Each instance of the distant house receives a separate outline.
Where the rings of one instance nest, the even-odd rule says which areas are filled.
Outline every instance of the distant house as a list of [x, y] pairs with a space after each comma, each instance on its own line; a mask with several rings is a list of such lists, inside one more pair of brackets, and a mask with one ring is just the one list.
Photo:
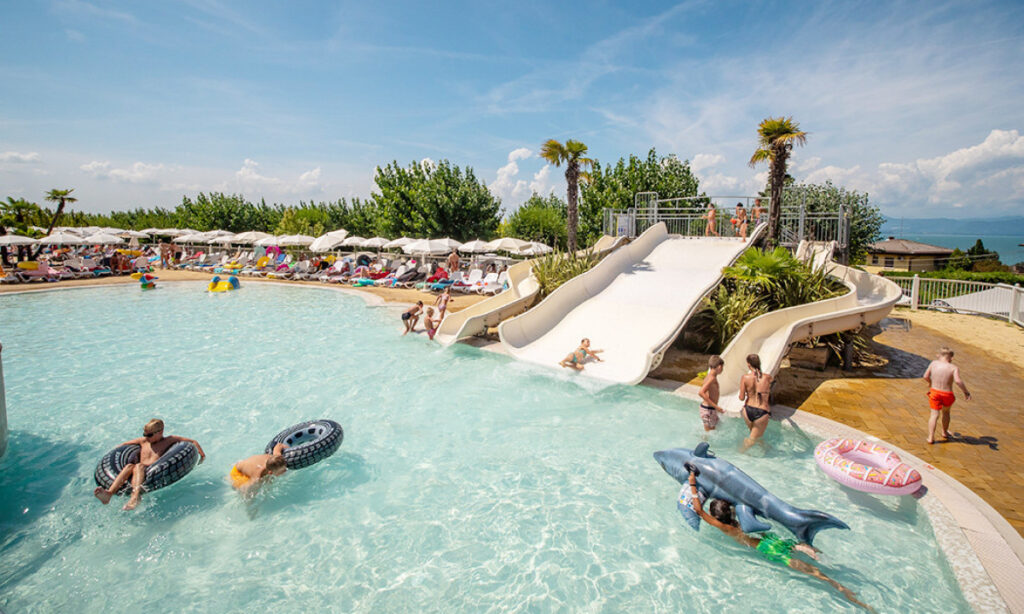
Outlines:
[[952, 253], [952, 249], [931, 245], [909, 240], [890, 237], [888, 239], [874, 243], [868, 246], [869, 255], [865, 268], [873, 273], [882, 270], [925, 271], [933, 271], [941, 268]]

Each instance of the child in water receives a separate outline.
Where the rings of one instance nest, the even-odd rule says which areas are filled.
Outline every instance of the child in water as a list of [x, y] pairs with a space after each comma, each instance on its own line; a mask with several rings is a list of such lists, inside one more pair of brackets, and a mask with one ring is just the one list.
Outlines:
[[289, 447], [282, 443], [278, 443], [274, 447], [271, 454], [263, 454], [255, 455], [240, 461], [233, 465], [229, 475], [233, 487], [241, 493], [246, 494], [263, 484], [267, 483], [274, 477], [283, 475], [287, 469], [283, 453]]
[[699, 395], [702, 400], [700, 406], [700, 417], [706, 432], [714, 430], [719, 422], [719, 414], [724, 413], [724, 409], [718, 404], [720, 393], [720, 386], [717, 378], [721, 373], [724, 367], [724, 362], [720, 356], [713, 355], [709, 357], [707, 374], [699, 391]]

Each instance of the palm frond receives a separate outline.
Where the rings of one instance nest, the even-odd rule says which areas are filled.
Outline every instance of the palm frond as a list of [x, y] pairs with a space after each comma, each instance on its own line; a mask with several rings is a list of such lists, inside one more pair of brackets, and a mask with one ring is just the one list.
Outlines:
[[760, 148], [754, 152], [748, 164], [752, 167], [756, 166], [758, 163], [763, 162], [770, 161], [771, 157], [771, 153], [769, 149], [765, 148]]
[[539, 156], [554, 166], [561, 166], [563, 162], [567, 161], [569, 157], [566, 149], [561, 143], [554, 139], [550, 139], [541, 145]]

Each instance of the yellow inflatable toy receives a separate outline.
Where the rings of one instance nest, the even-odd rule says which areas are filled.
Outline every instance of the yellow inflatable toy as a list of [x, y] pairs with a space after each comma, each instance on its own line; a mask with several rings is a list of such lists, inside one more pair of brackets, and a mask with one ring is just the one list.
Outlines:
[[223, 280], [218, 276], [214, 276], [208, 284], [208, 292], [223, 292], [240, 289], [240, 284], [236, 276], [230, 276], [227, 280]]

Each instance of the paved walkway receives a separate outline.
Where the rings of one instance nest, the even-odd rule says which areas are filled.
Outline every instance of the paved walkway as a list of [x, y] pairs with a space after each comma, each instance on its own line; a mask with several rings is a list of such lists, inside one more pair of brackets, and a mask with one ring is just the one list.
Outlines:
[[[833, 369], [823, 372], [787, 367], [778, 374], [777, 402], [844, 423], [894, 443], [961, 481], [997, 510], [1024, 536], [1024, 381], [1024, 354], [1013, 351], [1024, 346], [1024, 331], [1008, 324], [972, 317], [898, 310], [880, 324], [880, 331], [873, 337], [872, 350], [883, 358], [883, 364], [850, 372]], [[930, 445], [925, 444], [928, 417], [927, 384], [920, 378], [938, 348], [944, 345], [953, 348], [963, 376], [974, 398], [970, 403], [959, 397], [953, 409], [950, 431], [956, 436], [952, 441]], [[1002, 337], [998, 352], [971, 344], [995, 335]], [[937, 329], [945, 322], [958, 332], [955, 339]]]

